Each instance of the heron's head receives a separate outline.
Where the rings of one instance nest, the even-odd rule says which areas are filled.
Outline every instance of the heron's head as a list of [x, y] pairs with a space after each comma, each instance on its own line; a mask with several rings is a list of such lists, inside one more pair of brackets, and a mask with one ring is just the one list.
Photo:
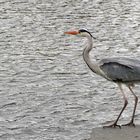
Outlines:
[[81, 29], [77, 31], [69, 31], [64, 33], [67, 34], [74, 35], [82, 37], [86, 37], [90, 36], [90, 37], [94, 38], [89, 31], [88, 31], [84, 29]]

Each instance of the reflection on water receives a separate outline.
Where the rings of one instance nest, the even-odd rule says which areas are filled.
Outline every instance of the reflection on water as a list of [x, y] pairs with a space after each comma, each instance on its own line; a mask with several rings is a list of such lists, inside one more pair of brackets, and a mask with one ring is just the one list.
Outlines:
[[[15, 0], [11, 1], [10, 0], [4, 1], [4, 0], [0, 2], [0, 45], [1, 49], [0, 54], [0, 139], [21, 139], [26, 140], [24, 139], [66, 140], [76, 139], [74, 140], [88, 138], [92, 128], [101, 126], [104, 123], [109, 120], [114, 120], [123, 104], [121, 96], [115, 92], [119, 92], [116, 86], [94, 74], [88, 69], [82, 58], [83, 40], [72, 36], [65, 36], [63, 32], [67, 30], [85, 28], [92, 32], [92, 34], [99, 39], [94, 41], [95, 47], [91, 54], [91, 58], [98, 60], [101, 58], [115, 56], [139, 56], [138, 48], [140, 43], [139, 38], [140, 33], [139, 26], [139, 10], [140, 1], [136, 0], [132, 2], [128, 0], [124, 2], [117, 0], [110, 2], [109, 0], [105, 1], [99, 0], [94, 1], [90, 0], [76, 1], [71, 0], [55, 1], [44, 1], [28, 0], [19, 1]], [[130, 117], [133, 106], [131, 105], [128, 110], [123, 115], [122, 122]], [[136, 119], [139, 120], [139, 111], [138, 109]], [[139, 87], [136, 87], [136, 92], [139, 92]]]

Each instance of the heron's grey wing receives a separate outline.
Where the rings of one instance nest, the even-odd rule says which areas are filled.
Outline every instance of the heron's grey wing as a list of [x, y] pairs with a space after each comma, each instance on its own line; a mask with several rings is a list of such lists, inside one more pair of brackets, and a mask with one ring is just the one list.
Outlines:
[[112, 80], [118, 82], [116, 81], [127, 82], [135, 82], [140, 81], [140, 61], [138, 60], [122, 57], [123, 58], [114, 58], [104, 59], [101, 61], [100, 61], [99, 65], [102, 71], [105, 73], [106, 77], [107, 77]]

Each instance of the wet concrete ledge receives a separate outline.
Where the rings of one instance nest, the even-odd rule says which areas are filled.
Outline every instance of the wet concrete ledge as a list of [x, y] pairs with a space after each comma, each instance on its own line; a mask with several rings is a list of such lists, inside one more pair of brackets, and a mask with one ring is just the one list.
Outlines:
[[90, 140], [140, 140], [140, 124], [139, 126], [133, 127], [121, 127], [121, 129], [119, 128], [94, 128], [92, 131]]

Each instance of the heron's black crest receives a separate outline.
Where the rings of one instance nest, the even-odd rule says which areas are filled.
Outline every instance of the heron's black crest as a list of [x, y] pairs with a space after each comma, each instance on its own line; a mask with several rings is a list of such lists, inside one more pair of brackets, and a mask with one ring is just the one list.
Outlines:
[[89, 34], [90, 34], [91, 37], [93, 37], [91, 33], [88, 31], [84, 29], [80, 29], [79, 32], [80, 33], [85, 32]]

